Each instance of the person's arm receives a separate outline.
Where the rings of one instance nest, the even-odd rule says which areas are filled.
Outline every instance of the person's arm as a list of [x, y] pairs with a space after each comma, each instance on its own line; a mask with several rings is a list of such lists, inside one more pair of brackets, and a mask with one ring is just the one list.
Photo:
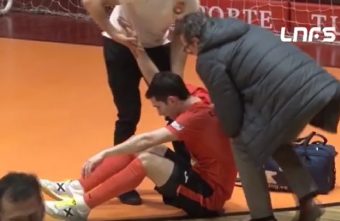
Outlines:
[[183, 77], [184, 68], [186, 61], [187, 57], [187, 53], [184, 51], [184, 47], [182, 43], [179, 35], [174, 35], [172, 39], [170, 51], [171, 52], [170, 56], [171, 60], [171, 71], [174, 73], [178, 74]]
[[136, 41], [134, 45], [130, 45], [129, 48], [131, 52], [134, 56], [140, 70], [147, 84], [150, 84], [155, 74], [159, 72], [159, 70], [152, 60], [150, 58], [136, 35], [135, 31], [133, 30], [131, 26], [127, 21], [122, 18], [119, 18], [118, 21], [122, 28], [124, 29], [128, 36], [136, 36]]
[[133, 53], [134, 55], [140, 70], [141, 71], [144, 78], [148, 85], [149, 84], [150, 84], [155, 74], [159, 72], [159, 70], [157, 67], [150, 58], [144, 49], [135, 49], [135, 50]]
[[[130, 48], [130, 49], [134, 55], [140, 70], [141, 70], [143, 76], [147, 83], [147, 84], [151, 84], [150, 83], [153, 78], [155, 74], [159, 72], [159, 70], [157, 67], [150, 58], [144, 49], [140, 48], [132, 47], [134, 48]], [[171, 44], [171, 63], [172, 67], [171, 68], [172, 72], [177, 74], [181, 76], [183, 76], [184, 67], [186, 62], [187, 55], [184, 51], [184, 49], [179, 37], [175, 36]]]
[[[180, 36], [175, 33], [172, 37], [171, 48], [171, 55], [170, 53], [171, 59], [171, 71], [180, 75], [181, 76], [183, 76], [184, 68], [186, 61], [187, 57], [187, 53], [184, 50], [184, 46], [181, 41]], [[180, 19], [187, 14], [199, 11], [200, 4], [200, 0], [177, 0], [173, 9], [175, 14], [176, 14], [176, 10], [178, 14], [176, 15], [177, 19]]]
[[241, 95], [233, 81], [230, 77], [223, 62], [212, 59], [214, 53], [212, 52], [208, 54], [199, 55], [197, 61], [196, 66], [196, 70], [209, 92], [209, 93], [214, 104], [214, 108], [216, 113], [223, 128], [227, 135], [233, 138], [238, 135], [241, 129], [243, 121], [243, 116], [244, 112], [243, 101]]
[[134, 136], [122, 143], [110, 148], [103, 150], [95, 155], [85, 162], [82, 169], [82, 176], [85, 177], [89, 176], [94, 169], [106, 158], [110, 156], [114, 156], [118, 155], [138, 153], [146, 150], [152, 147], [159, 145], [163, 143], [169, 142], [177, 140], [177, 138], [174, 133], [173, 133], [166, 128], [163, 128], [146, 133]]
[[105, 7], [108, 6], [115, 6], [120, 4], [118, 0], [82, 0], [84, 7], [88, 12], [91, 17], [100, 28], [107, 33], [108, 33], [111, 38], [116, 41], [122, 44], [127, 45], [132, 44], [135, 40], [135, 36], [127, 36], [123, 33], [119, 32], [112, 24], [109, 19], [109, 16], [107, 16]]
[[173, 141], [177, 139], [175, 135], [167, 129], [165, 128], [161, 128], [156, 130], [146, 133], [134, 136], [124, 142], [113, 147], [105, 150], [103, 152], [105, 157], [124, 154], [129, 154], [138, 153], [146, 150], [153, 147], [164, 143]]
[[112, 37], [115, 35], [117, 31], [110, 22], [109, 18], [106, 13], [105, 6], [114, 6], [119, 5], [119, 0], [82, 0], [84, 6], [87, 11], [92, 18], [102, 30], [106, 32]]

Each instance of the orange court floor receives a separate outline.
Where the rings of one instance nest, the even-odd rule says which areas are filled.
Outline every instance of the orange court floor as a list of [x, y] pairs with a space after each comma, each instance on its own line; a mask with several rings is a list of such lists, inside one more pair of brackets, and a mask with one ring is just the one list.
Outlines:
[[[40, 177], [53, 180], [74, 179], [78, 178], [83, 164], [91, 155], [112, 144], [112, 137], [116, 112], [107, 82], [101, 47], [58, 43], [0, 38], [0, 107], [0, 174], [4, 174], [10, 171], [22, 171], [34, 173]], [[156, 194], [150, 181], [146, 179], [138, 188], [145, 203], [141, 206], [131, 206], [123, 205], [114, 199], [95, 209], [91, 215], [92, 220], [144, 220], [161, 219], [168, 220], [172, 217], [180, 217], [184, 215], [181, 211], [162, 204], [160, 196]], [[142, 117], [138, 127], [138, 133], [161, 127], [165, 122], [143, 96]], [[236, 186], [232, 199], [224, 205], [228, 214], [242, 214], [248, 212], [241, 188]], [[292, 195], [287, 193], [272, 193], [273, 207], [277, 209], [295, 208], [296, 204]], [[340, 205], [340, 178], [338, 172], [336, 188], [329, 194], [320, 196], [317, 200], [326, 205]], [[195, 73], [195, 58], [189, 57], [185, 71], [185, 80], [193, 84], [203, 85]], [[330, 143], [340, 149], [340, 135], [329, 134], [322, 132], [328, 139]], [[340, 69], [332, 68], [326, 68], [339, 79]], [[146, 87], [143, 81], [140, 86], [143, 95]], [[315, 129], [308, 126], [303, 133], [305, 134]], [[339, 156], [337, 157], [337, 172], [340, 168]]]

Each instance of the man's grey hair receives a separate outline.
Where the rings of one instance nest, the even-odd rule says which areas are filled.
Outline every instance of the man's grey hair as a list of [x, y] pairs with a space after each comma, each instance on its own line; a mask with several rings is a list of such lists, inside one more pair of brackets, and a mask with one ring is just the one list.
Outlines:
[[187, 15], [183, 17], [183, 19], [177, 21], [175, 31], [175, 33], [179, 35], [183, 35], [185, 39], [188, 43], [191, 43], [193, 38], [195, 37], [199, 39], [201, 38], [202, 30], [206, 23], [208, 19], [208, 18], [204, 13], [200, 12], [193, 12], [195, 13], [190, 13]]

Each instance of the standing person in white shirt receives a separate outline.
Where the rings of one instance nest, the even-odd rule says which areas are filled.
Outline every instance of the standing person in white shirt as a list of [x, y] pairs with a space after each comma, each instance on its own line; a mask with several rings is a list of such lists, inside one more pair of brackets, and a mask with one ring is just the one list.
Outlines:
[[[118, 111], [118, 118], [115, 123], [114, 140], [114, 146], [126, 140], [134, 134], [141, 115], [141, 103], [139, 87], [140, 80], [142, 76], [134, 57], [128, 47], [134, 44], [135, 40], [135, 36], [128, 36], [119, 22], [120, 18], [132, 26], [146, 51], [160, 71], [171, 71], [182, 76], [186, 58], [179, 36], [173, 36], [171, 41], [169, 37], [171, 25], [174, 25], [176, 20], [191, 12], [199, 11], [199, 0], [83, 0], [83, 4], [92, 18], [104, 32], [103, 35], [103, 49], [109, 84], [114, 99], [114, 103]], [[137, 205], [141, 204], [141, 199], [139, 195], [136, 191], [132, 191], [119, 196], [122, 203]], [[173, 142], [175, 152], [188, 156], [183, 147], [183, 143], [179, 142]], [[105, 6], [114, 6], [111, 16], [107, 16]]]

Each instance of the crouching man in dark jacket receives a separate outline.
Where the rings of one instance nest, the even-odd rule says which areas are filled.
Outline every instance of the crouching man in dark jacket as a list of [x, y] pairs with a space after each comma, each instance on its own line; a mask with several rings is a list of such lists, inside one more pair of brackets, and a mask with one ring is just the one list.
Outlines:
[[176, 31], [180, 33], [186, 52], [198, 55], [196, 68], [197, 72], [207, 88], [215, 105], [216, 112], [226, 133], [232, 138], [234, 156], [240, 175], [252, 220], [276, 221], [272, 211], [271, 203], [264, 172], [262, 165], [271, 155], [275, 159], [283, 170], [292, 189], [298, 198], [300, 205], [300, 212], [299, 221], [314, 221], [322, 215], [320, 208], [314, 203], [314, 198], [317, 194], [317, 187], [308, 171], [304, 167], [290, 145], [308, 123], [327, 131], [336, 133], [340, 112], [340, 85], [338, 81], [323, 69], [312, 59], [291, 44], [282, 42], [270, 32], [259, 27], [247, 24], [239, 20], [233, 19], [217, 19], [209, 18], [201, 13], [194, 13], [186, 16], [177, 27]]

